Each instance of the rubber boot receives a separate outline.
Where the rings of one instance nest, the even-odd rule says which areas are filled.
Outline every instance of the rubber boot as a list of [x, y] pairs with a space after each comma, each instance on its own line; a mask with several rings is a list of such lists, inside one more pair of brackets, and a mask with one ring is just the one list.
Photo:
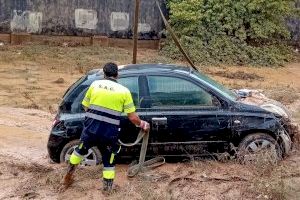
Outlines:
[[63, 185], [65, 188], [66, 189], [74, 182], [74, 178], [73, 176], [77, 165], [69, 164], [68, 167], [67, 172], [63, 179]]
[[113, 187], [113, 183], [114, 179], [107, 179], [103, 178], [103, 193], [106, 195], [110, 194], [112, 191]]

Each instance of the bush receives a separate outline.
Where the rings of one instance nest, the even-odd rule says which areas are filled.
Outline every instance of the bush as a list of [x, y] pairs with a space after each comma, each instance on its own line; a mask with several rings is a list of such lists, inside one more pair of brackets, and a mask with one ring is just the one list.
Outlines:
[[[172, 26], [194, 61], [204, 64], [218, 64], [222, 63], [227, 64], [250, 65], [281, 65], [289, 61], [293, 58], [292, 53], [292, 48], [285, 44], [285, 41], [289, 39], [290, 35], [286, 26], [286, 18], [296, 14], [296, 9], [294, 0], [169, 0], [170, 16], [170, 21]], [[164, 53], [173, 58], [183, 57], [182, 56], [169, 36], [166, 45], [163, 49]]]

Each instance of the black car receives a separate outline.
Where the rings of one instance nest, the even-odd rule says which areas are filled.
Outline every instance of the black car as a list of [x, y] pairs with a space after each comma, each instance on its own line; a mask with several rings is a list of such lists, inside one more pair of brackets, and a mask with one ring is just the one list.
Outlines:
[[[286, 155], [290, 148], [290, 138], [281, 121], [282, 116], [257, 106], [246, 104], [240, 101], [240, 96], [201, 73], [190, 68], [163, 64], [139, 64], [123, 66], [120, 70], [118, 82], [130, 89], [139, 115], [144, 120], [149, 121], [151, 128], [147, 156], [163, 155], [169, 157], [213, 155], [226, 152], [243, 152], [254, 153], [264, 148], [273, 148], [279, 158]], [[48, 151], [51, 159], [55, 162], [65, 162], [78, 144], [83, 125], [85, 115], [81, 102], [88, 88], [93, 81], [105, 78], [101, 69], [90, 71], [71, 86], [65, 94], [61, 103], [51, 131], [48, 143]], [[125, 143], [133, 142], [140, 130], [129, 122], [125, 114], [121, 122], [121, 140]], [[82, 163], [84, 165], [95, 165], [101, 161], [101, 156], [97, 147], [92, 147]], [[119, 156], [132, 158], [139, 155], [140, 146], [122, 148]]]

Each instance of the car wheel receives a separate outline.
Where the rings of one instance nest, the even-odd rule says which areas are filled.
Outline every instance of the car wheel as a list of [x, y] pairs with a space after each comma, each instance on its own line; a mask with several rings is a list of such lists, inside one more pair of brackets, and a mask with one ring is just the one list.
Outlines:
[[[82, 166], [94, 166], [100, 164], [102, 160], [101, 154], [97, 147], [93, 147], [88, 150], [88, 154], [84, 156], [84, 157], [80, 164]], [[80, 141], [78, 140], [73, 140], [65, 145], [61, 152], [60, 157], [60, 161], [61, 163], [65, 163], [69, 161], [71, 155], [75, 149], [80, 143]]]
[[277, 141], [271, 136], [267, 134], [261, 133], [254, 133], [256, 134], [251, 134], [246, 136], [240, 143], [238, 149], [237, 155], [239, 160], [243, 163], [256, 162], [260, 161], [264, 161], [273, 163], [278, 161], [278, 160], [282, 159], [282, 155], [283, 153], [281, 148]]

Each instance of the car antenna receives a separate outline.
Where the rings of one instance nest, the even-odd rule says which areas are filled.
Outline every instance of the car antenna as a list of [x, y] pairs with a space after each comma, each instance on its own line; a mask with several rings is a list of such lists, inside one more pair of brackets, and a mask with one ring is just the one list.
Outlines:
[[195, 66], [193, 62], [190, 58], [186, 51], [185, 51], [183, 47], [180, 43], [178, 38], [170, 25], [166, 19], [163, 13], [157, 0], [155, 0], [157, 6], [159, 10], [160, 14], [167, 29], [171, 34], [172, 38], [174, 41], [176, 45], [179, 49], [185, 58], [194, 70], [198, 71], [197, 67]]

